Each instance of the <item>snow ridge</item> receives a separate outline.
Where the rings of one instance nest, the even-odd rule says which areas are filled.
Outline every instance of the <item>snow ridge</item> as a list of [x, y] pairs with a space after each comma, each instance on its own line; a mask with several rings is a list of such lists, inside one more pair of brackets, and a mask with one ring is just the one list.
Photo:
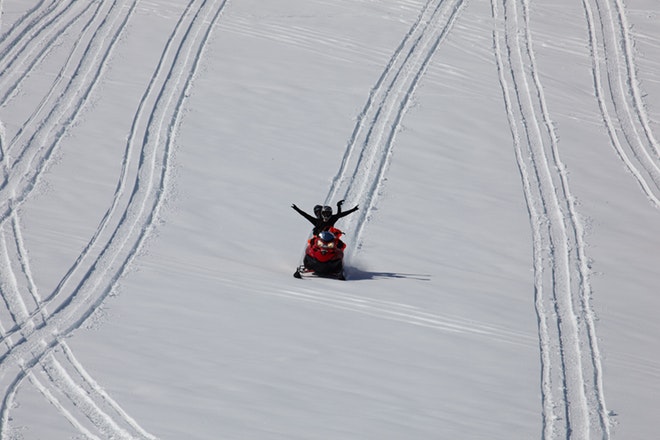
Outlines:
[[334, 199], [346, 199], [350, 204], [359, 201], [363, 204], [357, 214], [346, 218], [346, 230], [352, 232], [348, 250], [355, 251], [361, 247], [362, 234], [376, 206], [379, 195], [386, 180], [386, 174], [394, 145], [394, 140], [408, 105], [434, 53], [450, 32], [463, 6], [463, 0], [427, 1], [417, 19], [399, 45], [370, 93], [368, 100], [360, 114], [343, 156], [339, 170], [333, 180], [325, 204], [330, 203]]
[[[51, 88], [17, 135], [5, 149], [4, 138], [2, 162], [6, 179], [0, 190], [2, 240], [0, 240], [4, 269], [0, 281], [6, 309], [13, 323], [10, 329], [0, 328], [0, 341], [6, 346], [0, 357], [0, 374], [3, 399], [0, 409], [0, 439], [11, 435], [9, 414], [17, 391], [27, 378], [82, 435], [91, 438], [154, 439], [120, 408], [91, 377], [77, 360], [62, 338], [81, 326], [111, 292], [145, 241], [156, 220], [168, 186], [170, 160], [183, 106], [212, 30], [226, 4], [226, 0], [191, 0], [180, 17], [161, 55], [160, 61], [140, 102], [131, 127], [113, 200], [90, 240], [54, 290], [42, 298], [33, 282], [31, 268], [20, 232], [20, 206], [28, 197], [53, 155], [68, 127], [82, 111], [95, 86], [100, 80], [112, 51], [136, 8], [137, 1], [98, 2]], [[29, 11], [3, 37], [12, 40], [29, 39], [18, 52], [4, 51], [0, 55], [12, 53], [18, 65], [26, 67], [10, 85], [3, 82], [4, 106], [12, 97], [12, 92], [45, 55], [42, 51], [28, 49], [36, 34], [25, 29], [45, 29], [50, 42], [62, 35], [66, 28], [91, 11], [90, 2], [79, 11], [72, 7], [80, 2], [67, 3], [54, 20], [44, 22], [50, 14], [54, 14], [56, 2], [41, 5]], [[35, 133], [23, 142], [22, 133]]]
[[589, 262], [585, 252], [584, 229], [568, 184], [567, 172], [559, 156], [558, 141], [546, 103], [535, 59], [529, 17], [529, 0], [519, 0], [512, 2], [491, 0], [492, 15], [497, 23], [502, 23], [503, 29], [495, 28], [493, 32], [493, 47], [505, 104], [532, 229], [535, 279], [535, 301], [538, 323], [541, 372], [542, 412], [543, 421], [542, 438], [547, 440], [576, 438], [583, 439], [610, 439], [609, 416], [606, 408], [602, 384], [602, 369], [595, 331], [594, 314], [590, 304], [591, 292]]

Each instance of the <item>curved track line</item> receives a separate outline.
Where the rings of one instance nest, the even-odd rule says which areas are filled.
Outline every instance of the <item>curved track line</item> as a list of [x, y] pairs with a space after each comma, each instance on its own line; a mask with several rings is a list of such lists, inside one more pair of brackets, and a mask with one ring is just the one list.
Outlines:
[[449, 33], [463, 6], [463, 0], [431, 0], [426, 3], [417, 19], [396, 50], [371, 92], [364, 108], [358, 117], [357, 123], [347, 145], [339, 170], [332, 183], [326, 203], [342, 194], [339, 198], [362, 201], [362, 207], [357, 216], [347, 217], [347, 230], [353, 232], [350, 249], [356, 250], [361, 247], [361, 237], [364, 229], [376, 206], [378, 197], [384, 182], [396, 135], [411, 98], [429, 63], [437, 48]]
[[[30, 324], [24, 324], [18, 327], [22, 327], [24, 330], [26, 326], [28, 326], [30, 331], [32, 328], [33, 324], [29, 323]], [[32, 316], [34, 316], [39, 312], [43, 313], [44, 309], [45, 310], [43, 306], [39, 309], [41, 310], [37, 310]], [[15, 319], [15, 322], [19, 323], [20, 320], [19, 319]], [[97, 417], [99, 416], [95, 417], [98, 419], [102, 419], [102, 417]], [[77, 41], [78, 43], [83, 40], [79, 39]], [[80, 366], [78, 366], [77, 370], [80, 371]], [[61, 77], [63, 76], [61, 72], [59, 76]], [[66, 65], [68, 65], [70, 63], [67, 61]], [[24, 125], [23, 129], [25, 129], [27, 127]], [[82, 405], [75, 405], [79, 407]], [[61, 34], [61, 32], [58, 32], [58, 34]], [[40, 301], [37, 301], [37, 303], [40, 303]], [[148, 434], [146, 437], [149, 438]], [[52, 23], [51, 26], [54, 26]], [[18, 55], [15, 57], [18, 58]], [[97, 386], [97, 390], [99, 389]], [[76, 50], [72, 51], [75, 52], [75, 51]], [[60, 99], [59, 96], [58, 99]], [[44, 105], [40, 106], [43, 107], [43, 106]], [[24, 315], [24, 313], [21, 314]], [[25, 322], [25, 320], [22, 321]], [[104, 399], [107, 400], [107, 399], [108, 398]], [[106, 429], [105, 429], [106, 431], [108, 430]], [[71, 55], [70, 58], [71, 60]]]
[[[0, 106], [6, 105], [17, 93], [23, 80], [27, 79], [30, 72], [34, 70], [39, 64], [57, 45], [62, 39], [67, 31], [77, 23], [92, 7], [95, 3], [89, 3], [77, 11], [70, 5], [64, 10], [59, 12], [56, 16], [42, 24], [39, 32], [29, 36], [29, 40], [21, 40], [7, 55], [10, 59], [0, 58], [0, 65], [5, 66], [0, 72], [0, 90], [4, 91], [0, 99]], [[100, 3], [95, 10], [100, 10]], [[77, 40], [76, 45], [81, 41]]]
[[[582, 327], [580, 344], [586, 344], [588, 350], [581, 350], [586, 365], [582, 366], [585, 373], [585, 380], [589, 383], [586, 387], [593, 387], [587, 393], [589, 409], [590, 424], [600, 424], [598, 435], [602, 434], [602, 438], [607, 439], [610, 435], [609, 427], [610, 423], [604, 396], [603, 383], [603, 373], [600, 350], [598, 346], [595, 324], [595, 313], [591, 305], [592, 290], [590, 276], [589, 259], [586, 255], [585, 230], [576, 206], [576, 200], [570, 189], [566, 168], [561, 160], [559, 153], [559, 140], [554, 129], [536, 66], [529, 21], [529, 0], [523, 0], [523, 6], [525, 22], [526, 48], [530, 58], [532, 68], [531, 72], [537, 92], [544, 125], [550, 139], [550, 154], [552, 161], [551, 165], [556, 171], [558, 175], [567, 217], [564, 221], [571, 236], [570, 240], [574, 240], [574, 253], [573, 270], [577, 279], [577, 293], [573, 299], [574, 305], [577, 311], [576, 324]], [[567, 270], [571, 269], [568, 265]]]
[[[76, 410], [82, 413], [83, 417], [87, 418], [99, 432], [105, 433], [106, 437], [121, 438], [134, 438], [155, 439], [142, 429], [98, 386], [75, 358], [64, 342], [60, 341], [59, 350], [63, 350], [65, 354], [61, 361], [51, 354], [40, 362], [42, 369], [57, 372], [57, 377], [49, 373], [44, 386], [40, 381], [37, 388], [59, 410], [65, 407], [60, 398], [53, 402], [54, 391], [58, 391], [73, 404], [71, 410]], [[3, 273], [3, 278], [10, 278], [9, 282], [2, 282], [2, 295], [15, 323], [22, 329], [20, 337], [26, 339], [36, 326], [33, 319], [27, 319], [28, 307], [20, 291], [28, 289], [31, 302], [38, 306], [41, 301], [32, 277], [20, 233], [17, 216], [15, 214], [11, 225], [14, 235], [13, 242], [15, 249], [11, 253], [7, 251], [5, 242], [10, 234], [3, 233], [4, 254], [7, 259], [7, 267], [13, 262], [20, 264], [20, 269], [11, 269]], [[67, 409], [63, 414], [75, 427], [82, 423]], [[19, 286], [14, 273], [21, 273], [26, 279], [26, 287]], [[48, 313], [43, 308], [40, 317], [41, 325], [47, 325]], [[81, 378], [80, 382], [85, 385], [84, 389], [75, 383], [71, 373]], [[5, 333], [3, 338], [9, 350], [13, 345]], [[35, 384], [36, 376], [31, 372], [29, 378], [31, 383]], [[131, 429], [138, 434], [126, 434]], [[48, 389], [47, 395], [43, 389]], [[109, 414], [114, 414], [115, 419]], [[125, 429], [120, 425], [126, 425]]]
[[[51, 51], [55, 43], [59, 41], [68, 28], [73, 25], [84, 11], [90, 8], [91, 4], [84, 5], [79, 13], [75, 13], [74, 2], [70, 0], [68, 4], [64, 1], [58, 7], [42, 17], [33, 32], [20, 35], [8, 49], [0, 54], [0, 90], [4, 91], [3, 96], [0, 103], [4, 104], [14, 92], [17, 86], [7, 87], [6, 83], [11, 82], [16, 77], [18, 82], [23, 79], [28, 71], [32, 70], [35, 64]], [[71, 20], [66, 16], [73, 13]]]
[[[55, 9], [58, 4], [58, 0], [50, 0], [49, 4], [46, 4], [46, 0], [42, 0], [28, 10], [11, 25], [9, 29], [0, 36], [0, 58], [4, 58], [14, 45], [24, 36], [30, 33], [33, 28], [38, 27], [41, 20]], [[3, 3], [0, 3], [1, 8]]]
[[609, 439], [609, 420], [602, 387], [602, 371], [594, 324], [594, 314], [590, 304], [591, 289], [588, 261], [585, 254], [584, 231], [568, 183], [567, 172], [559, 156], [558, 139], [552, 124], [535, 61], [529, 18], [529, 4], [527, 0], [502, 1], [502, 16], [497, 0], [490, 0], [493, 17], [497, 22], [503, 18], [504, 34], [496, 28], [493, 33], [494, 51], [517, 160], [532, 228], [535, 278], [535, 300], [539, 331], [543, 428], [543, 439]]
[[[6, 159], [2, 163], [6, 179], [10, 178], [9, 172], [11, 155], [26, 154], [27, 150], [33, 150], [37, 147], [32, 143], [20, 143], [25, 133], [34, 133], [39, 130], [46, 130], [47, 124], [43, 112], [51, 113], [53, 108], [61, 101], [65, 99], [65, 94], [72, 88], [66, 86], [65, 79], [71, 78], [80, 72], [71, 66], [75, 63], [79, 63], [84, 54], [78, 55], [78, 49], [83, 47], [98, 29], [98, 25], [94, 27], [102, 12], [102, 3], [99, 3], [92, 16], [83, 27], [69, 54], [45, 95], [30, 116], [21, 126], [11, 140], [6, 144]], [[17, 89], [22, 81], [27, 78], [31, 70], [37, 66], [41, 58], [41, 54], [34, 58], [24, 54], [19, 55], [30, 66], [9, 88]], [[0, 106], [5, 106], [11, 98], [12, 92], [7, 91], [0, 102]], [[1, 191], [9, 182], [5, 181], [0, 186]], [[75, 20], [79, 19], [88, 7], [83, 12], [75, 17]], [[57, 32], [57, 38], [61, 37], [63, 33]], [[16, 148], [22, 148], [21, 152], [16, 152]]]
[[[14, 296], [9, 304], [7, 303], [8, 308], [17, 327], [17, 329], [21, 330], [21, 336], [24, 337], [25, 331], [30, 332], [35, 328], [32, 319], [25, 319], [26, 311], [27, 309], [19, 296]], [[105, 38], [104, 34], [99, 33], [99, 30], [103, 24], [108, 22], [112, 23], [113, 22], [106, 17], [105, 19], [99, 21], [95, 31], [91, 24], [99, 16], [98, 11], [101, 9], [100, 2], [93, 17], [84, 28], [93, 30], [93, 36], [98, 36], [99, 41], [103, 41]], [[23, 48], [23, 52], [17, 51], [10, 52], [13, 56], [13, 60], [27, 60], [33, 56], [34, 51], [29, 51], [25, 49], [35, 39], [34, 35], [29, 35], [30, 41], [24, 44], [18, 44], [15, 46]], [[49, 28], [40, 29], [38, 33], [51, 34], [55, 34], [58, 39], [65, 30], [58, 27], [64, 21], [60, 20], [52, 19], [45, 24]], [[77, 40], [72, 53], [66, 63], [59, 76], [61, 79], [64, 75], [62, 73], [70, 63], [71, 59], [73, 59], [73, 53], [80, 43], [85, 41], [84, 35], [84, 31], [78, 40]], [[22, 72], [23, 77], [18, 78], [18, 83], [22, 80], [36, 64], [39, 58], [43, 57], [44, 52], [40, 52], [35, 61], [25, 62], [25, 64], [29, 64], [30, 69]], [[57, 98], [51, 101], [57, 103], [65, 99], [63, 93], [57, 95], [53, 92], [54, 88], [52, 88], [47, 97], [55, 96]], [[83, 13], [89, 9], [89, 5], [84, 8], [82, 12], [78, 13], [73, 19], [74, 21], [81, 17]], [[13, 219], [15, 216], [15, 209], [11, 208], [10, 212]], [[5, 291], [3, 295], [6, 301], [9, 296], [9, 292]], [[6, 149], [5, 151], [10, 151], [12, 145], [16, 142], [12, 142]], [[45, 107], [44, 101], [42, 101], [39, 110]], [[73, 22], [71, 21], [65, 23], [65, 27], [67, 27]], [[62, 16], [64, 11], [60, 11], [58, 17]], [[8, 166], [6, 161], [2, 163], [4, 167]], [[27, 129], [27, 125], [23, 125], [23, 130]], [[122, 13], [118, 10], [119, 13], [113, 15], [118, 16]], [[41, 127], [49, 128], [43, 123]], [[47, 43], [53, 43], [53, 38]], [[6, 334], [2, 340], [6, 340], [7, 336]], [[87, 52], [88, 51], [83, 51], [83, 57]], [[33, 286], [31, 286], [30, 291], [33, 292]], [[110, 8], [108, 14], [114, 9]], [[21, 245], [22, 241], [16, 239]], [[34, 118], [31, 117], [27, 124]], [[80, 62], [78, 66], [79, 67], [83, 64]], [[26, 37], [27, 37], [27, 34], [22, 34]], [[26, 153], [23, 150], [21, 154]], [[2, 104], [6, 103], [5, 99]], [[16, 288], [16, 292], [20, 289]], [[78, 73], [77, 71], [73, 73]], [[43, 314], [43, 309], [41, 311]]]
[[[57, 1], [51, 0], [49, 5], [44, 6], [46, 0], [43, 0], [31, 9], [26, 12], [12, 24], [8, 31], [0, 36], [0, 61], [4, 62], [5, 59], [14, 47], [19, 45], [21, 39], [24, 35], [28, 35], [31, 29], [39, 24], [40, 20], [52, 10], [57, 5]], [[5, 166], [6, 155], [4, 152], [5, 147], [3, 144], [2, 149], [2, 154], [0, 157], [0, 163]], [[6, 174], [0, 183], [3, 187], [6, 183]], [[2, 134], [4, 140], [5, 134], [4, 128]], [[2, 3], [0, 0], [0, 11], [1, 13]], [[0, 19], [2, 18], [2, 14], [0, 14]]]
[[[135, 120], [141, 119], [144, 111], [149, 111], [147, 123], [140, 127], [142, 136], [131, 136], [130, 144], [141, 138], [142, 145], [133, 187], [128, 186], [128, 200], [124, 210], [119, 212], [118, 222], [105, 242], [95, 254], [95, 258], [78, 283], [69, 297], [55, 308], [44, 326], [35, 330], [25, 340], [18, 343], [4, 357], [0, 369], [6, 373], [8, 362], [20, 368], [13, 368], [15, 378], [8, 388], [3, 404], [2, 415], [3, 435], [7, 427], [9, 405], [18, 387], [28, 373], [60, 344], [59, 335], [64, 335], [79, 327], [111, 291], [121, 275], [140, 249], [150, 230], [161, 206], [169, 175], [168, 170], [172, 144], [179, 124], [182, 107], [195, 74], [211, 31], [227, 1], [198, 1], [195, 9], [188, 8], [188, 18], [177, 37], [177, 47], [168, 61], [171, 67], [160, 70], [159, 79], [150, 83], [150, 90], [145, 96], [153, 97], [153, 105], [139, 110]], [[44, 309], [40, 306], [39, 313]]]
[[6, 186], [0, 188], [0, 224], [5, 222], [13, 209], [17, 209], [29, 195], [38, 181], [41, 174], [49, 162], [70, 125], [74, 123], [98, 82], [101, 76], [106, 63], [126, 25], [128, 19], [134, 10], [137, 0], [125, 9], [121, 4], [113, 3], [108, 10], [104, 19], [97, 27], [65, 88], [47, 114], [35, 129], [15, 159], [9, 157], [5, 162], [9, 170]]
[[[132, 433], [120, 426], [121, 421], [116, 421], [102, 409], [100, 404], [96, 402], [89, 390], [77, 383], [65, 368], [62, 363], [57, 360], [53, 351], [47, 356], [46, 356], [39, 362], [40, 368], [40, 372], [49, 383], [56, 384], [59, 394], [69, 401], [77, 411], [81, 412], [89, 424], [105, 438], [115, 438], [125, 440], [129, 440], [139, 438]], [[37, 373], [36, 368], [29, 372], [34, 377]]]
[[96, 396], [95, 400], [102, 403], [113, 411], [119, 415], [120, 419], [136, 431], [139, 438], [144, 438], [148, 440], [155, 440], [156, 437], [147, 432], [138, 424], [136, 420], [129, 416], [121, 407], [89, 374], [75, 357], [68, 346], [64, 341], [60, 341], [60, 347], [63, 351], [65, 357], [68, 362], [74, 369], [77, 374], [82, 377], [83, 381], [91, 388]]
[[595, 95], [611, 142], [618, 156], [637, 181], [645, 195], [654, 206], [660, 208], [660, 146], [653, 133], [643, 100], [632, 48], [633, 44], [623, 4], [620, 0], [583, 0], [592, 64], [592, 72]]
[[28, 376], [29, 381], [47, 400], [51, 405], [57, 409], [72, 426], [77, 431], [85, 437], [85, 439], [94, 440], [101, 440], [101, 438], [95, 435], [67, 409], [53, 393], [37, 379], [31, 371]]
[[[117, 226], [127, 214], [141, 165], [141, 158], [150, 154], [146, 149], [147, 143], [143, 141], [149, 129], [147, 125], [152, 114], [161, 96], [158, 91], [169, 79], [169, 74], [167, 70], [171, 65], [175, 56], [176, 44], [180, 45], [184, 35], [185, 26], [189, 24], [194, 12], [193, 7], [196, 0], [192, 0], [181, 16], [168, 40], [161, 56], [157, 67], [140, 101], [129, 132], [128, 139], [122, 158], [122, 164], [114, 194], [110, 206], [104, 214], [96, 230], [79, 255], [51, 293], [41, 301], [39, 309], [33, 311], [30, 317], [36, 316], [43, 308], [51, 306], [57, 307], [62, 302], [69, 298], [75, 290], [97, 263], [99, 257], [107, 247], [116, 231]], [[15, 328], [8, 331], [8, 336], [19, 329]], [[140, 137], [144, 138], [141, 144]]]

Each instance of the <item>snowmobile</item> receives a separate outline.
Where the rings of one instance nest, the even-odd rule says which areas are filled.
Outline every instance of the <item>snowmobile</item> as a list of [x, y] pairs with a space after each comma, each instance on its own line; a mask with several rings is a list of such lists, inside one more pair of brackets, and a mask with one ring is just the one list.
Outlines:
[[342, 233], [337, 228], [331, 228], [335, 232], [327, 231], [323, 231], [309, 239], [307, 245], [302, 265], [298, 267], [293, 275], [296, 278], [302, 278], [305, 276], [315, 276], [345, 280], [343, 263], [344, 249], [346, 245], [339, 239]]

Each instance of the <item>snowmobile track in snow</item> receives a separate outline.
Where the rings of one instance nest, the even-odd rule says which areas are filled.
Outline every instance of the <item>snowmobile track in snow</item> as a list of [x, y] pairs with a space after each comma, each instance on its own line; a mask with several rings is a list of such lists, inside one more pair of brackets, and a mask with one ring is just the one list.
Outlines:
[[[89, 241], [52, 293], [42, 298], [33, 284], [30, 265], [20, 232], [20, 206], [34, 188], [66, 131], [83, 109], [95, 86], [100, 80], [115, 44], [133, 15], [137, 1], [101, 2], [84, 27], [83, 37], [77, 40], [51, 88], [8, 147], [2, 138], [2, 165], [5, 171], [5, 184], [0, 188], [2, 247], [8, 272], [3, 271], [2, 294], [12, 325], [7, 329], [0, 325], [1, 339], [6, 348], [0, 356], [0, 374], [3, 393], [0, 423], [0, 439], [10, 436], [9, 415], [16, 392], [26, 379], [40, 391], [82, 435], [89, 438], [154, 439], [123, 411], [84, 370], [62, 339], [85, 322], [110, 293], [145, 241], [158, 215], [168, 183], [170, 157], [184, 102], [212, 30], [226, 4], [226, 0], [191, 0], [186, 6], [166, 44], [157, 67], [140, 102], [131, 127], [113, 200]], [[28, 49], [38, 33], [29, 29], [43, 29], [44, 38], [51, 42], [63, 34], [63, 30], [90, 12], [89, 5], [81, 10], [71, 9], [74, 2], [55, 12], [57, 2], [42, 2], [17, 21], [0, 41], [0, 57], [11, 55], [18, 65], [27, 66], [16, 79], [3, 84], [4, 106], [11, 98], [11, 92], [45, 55], [43, 51]], [[6, 47], [11, 47], [26, 38], [19, 51], [2, 50], [4, 41], [13, 41]], [[34, 134], [22, 143], [18, 142], [25, 131]], [[60, 19], [46, 18], [54, 14]], [[71, 19], [64, 19], [67, 10]]]
[[332, 183], [325, 201], [326, 205], [335, 199], [347, 199], [348, 203], [360, 201], [362, 205], [357, 215], [346, 217], [345, 229], [352, 232], [349, 247], [349, 256], [361, 246], [362, 234], [376, 206], [378, 198], [386, 179], [386, 174], [394, 145], [395, 138], [411, 99], [433, 55], [449, 33], [459, 15], [463, 5], [463, 0], [427, 1], [417, 19], [397, 48], [370, 94], [366, 104], [360, 114], [343, 156], [340, 168]]
[[[100, 77], [100, 71], [93, 75], [94, 69], [100, 69], [101, 64], [96, 57], [107, 58], [123, 28], [130, 13], [124, 14], [114, 7], [105, 7], [99, 2], [97, 7], [90, 13], [69, 56], [49, 90], [15, 137], [5, 148], [3, 156], [3, 165], [5, 180], [3, 201], [9, 200], [8, 216], [2, 218], [2, 236], [8, 272], [3, 272], [3, 299], [12, 318], [13, 326], [9, 331], [2, 330], [2, 341], [8, 350], [3, 354], [2, 368], [13, 363], [9, 355], [16, 346], [26, 342], [32, 332], [38, 327], [48, 327], [48, 315], [32, 280], [30, 269], [20, 232], [18, 209], [23, 200], [9, 199], [16, 194], [17, 188], [25, 189], [24, 196], [28, 196], [48, 162], [47, 157], [43, 159], [32, 175], [17, 177], [12, 168], [12, 154], [23, 159], [37, 154], [39, 146], [33, 139], [20, 145], [21, 134], [28, 132], [51, 136], [53, 149], [67, 128], [63, 123], [60, 127], [53, 116], [60, 110], [71, 115], [69, 108], [79, 111], [85, 101], [80, 103], [77, 109], [62, 104], [79, 89], [92, 88]], [[52, 7], [57, 2], [53, 2], [44, 9], [36, 8], [23, 15], [4, 37], [3, 42], [10, 41], [10, 49], [2, 52], [3, 59], [10, 56], [12, 61], [3, 63], [14, 65], [9, 75], [7, 70], [2, 72], [1, 89], [3, 93], [0, 105], [6, 106], [23, 80], [38, 66], [51, 47], [68, 29], [88, 12], [92, 3], [77, 9], [70, 3], [60, 3], [67, 7], [57, 9]], [[65, 392], [67, 381], [47, 381], [45, 386], [27, 368], [29, 380], [64, 414], [68, 414], [62, 405], [54, 400], [56, 392], [67, 394], [74, 405], [88, 410], [82, 411], [90, 417], [90, 405], [80, 405], [85, 396]], [[59, 362], [53, 358], [52, 352], [39, 364], [52, 366], [66, 373], [61, 362], [68, 363], [69, 370], [83, 377], [89, 377], [71, 355]], [[7, 436], [7, 411], [15, 394], [10, 389], [20, 382], [9, 382], [2, 385], [5, 390], [2, 411], [2, 435]], [[99, 386], [88, 386], [87, 395], [96, 395], [98, 401], [112, 402], [108, 397], [98, 398], [105, 394]], [[71, 79], [67, 85], [62, 79], [79, 75], [79, 80], [75, 85]], [[98, 43], [96, 53], [92, 50], [95, 39]], [[68, 420], [76, 426], [75, 420], [68, 416]], [[35, 306], [31, 316], [29, 310]], [[131, 421], [124, 416], [123, 421]]]
[[621, 0], [582, 0], [587, 23], [588, 39], [592, 61], [592, 71], [594, 90], [604, 124], [613, 147], [621, 160], [637, 181], [645, 195], [655, 207], [660, 208], [660, 145], [654, 135], [644, 102], [633, 51], [633, 44], [624, 6]]
[[[350, 249], [354, 252], [361, 246], [361, 235], [371, 216], [385, 181], [387, 169], [394, 144], [396, 134], [415, 90], [436, 50], [448, 34], [459, 16], [464, 2], [460, 1], [430, 1], [426, 3], [418, 18], [397, 48], [370, 94], [350, 138], [338, 172], [333, 181], [325, 203], [344, 198], [348, 201], [364, 201], [358, 215], [346, 217], [346, 231], [352, 231]], [[329, 296], [320, 291], [311, 292], [307, 286], [305, 291], [275, 291], [264, 285], [262, 290], [268, 294], [311, 303], [451, 333], [476, 333], [500, 342], [525, 345], [534, 343], [525, 336], [503, 328], [485, 325], [450, 316], [429, 313], [408, 305], [365, 298], [357, 298], [334, 291]], [[348, 265], [348, 275], [350, 280], [350, 265]]]
[[[100, 79], [106, 64], [135, 7], [136, 0], [128, 8], [122, 8], [123, 4], [117, 3], [96, 10], [75, 45], [71, 57], [67, 60], [51, 88], [35, 111], [16, 136], [5, 148], [3, 158], [3, 166], [6, 170], [6, 179], [0, 190], [0, 222], [4, 223], [11, 212], [20, 206], [33, 189], [58, 147], [69, 126], [74, 123]], [[19, 65], [26, 65], [30, 68], [22, 73], [23, 78], [27, 76], [38, 60], [26, 60], [32, 56], [41, 57], [40, 53], [35, 54], [33, 50], [26, 50]], [[63, 20], [53, 21], [52, 26], [62, 25]], [[5, 106], [10, 97], [6, 93], [2, 103]], [[26, 34], [31, 38], [33, 34]]]
[[570, 189], [566, 169], [560, 158], [558, 137], [553, 126], [536, 63], [530, 23], [529, 0], [491, 0], [491, 10], [497, 26], [493, 32], [493, 49], [523, 188], [532, 230], [535, 301], [538, 325], [541, 371], [542, 416], [543, 420], [542, 436], [543, 440], [578, 439], [610, 439], [610, 422], [603, 391], [601, 358], [597, 342], [594, 313], [590, 304], [591, 291], [589, 262], [585, 252], [584, 229]]

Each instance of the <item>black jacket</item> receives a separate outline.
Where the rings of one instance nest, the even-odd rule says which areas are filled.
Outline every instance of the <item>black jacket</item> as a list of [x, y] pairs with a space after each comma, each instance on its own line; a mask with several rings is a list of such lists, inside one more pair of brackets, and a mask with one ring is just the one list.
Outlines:
[[321, 232], [329, 229], [334, 226], [337, 220], [354, 212], [359, 209], [358, 205], [351, 209], [342, 213], [341, 208], [341, 204], [338, 204], [338, 212], [334, 214], [326, 221], [321, 218], [314, 217], [303, 211], [294, 204], [291, 206], [294, 210], [304, 217], [314, 225], [313, 235], [317, 235]]

